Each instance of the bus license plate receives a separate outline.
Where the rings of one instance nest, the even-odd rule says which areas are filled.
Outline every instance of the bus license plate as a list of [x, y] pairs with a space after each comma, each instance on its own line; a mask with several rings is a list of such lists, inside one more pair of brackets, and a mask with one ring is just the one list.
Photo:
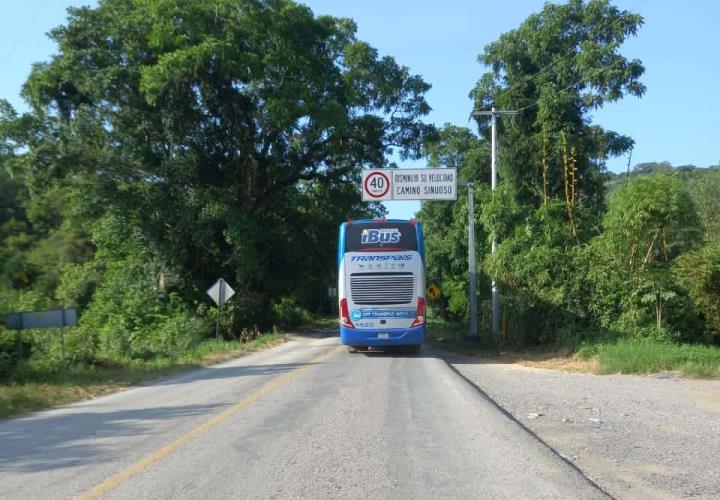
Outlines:
[[389, 333], [378, 333], [378, 339], [389, 339]]

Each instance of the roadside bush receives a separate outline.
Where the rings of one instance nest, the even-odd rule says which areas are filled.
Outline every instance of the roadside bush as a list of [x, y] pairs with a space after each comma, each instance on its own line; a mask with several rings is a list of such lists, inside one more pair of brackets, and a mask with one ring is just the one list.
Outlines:
[[636, 328], [631, 333], [630, 337], [635, 340], [642, 342], [667, 343], [674, 343], [678, 341], [680, 337], [679, 333], [669, 328], [665, 327], [658, 328], [655, 326], [646, 326], [644, 327]]
[[67, 360], [69, 364], [84, 365], [88, 365], [94, 363], [98, 347], [98, 337], [97, 332], [79, 328], [68, 328], [65, 332], [66, 354]]
[[0, 326], [0, 379], [6, 378], [11, 372], [15, 364], [16, 355], [15, 338], [14, 334], [5, 330]]
[[487, 258], [483, 264], [487, 274], [496, 276], [501, 284], [503, 299], [503, 309], [508, 313], [508, 339], [514, 343], [556, 343], [560, 341], [575, 344], [593, 329], [593, 317], [590, 311], [591, 285], [588, 281], [589, 264], [593, 257], [587, 254], [586, 246], [576, 244], [567, 225], [547, 216], [558, 208], [553, 206], [535, 211], [511, 237], [501, 243], [496, 254]]
[[72, 273], [62, 289], [68, 296], [82, 297], [89, 286], [95, 287], [95, 291], [87, 308], [81, 316], [78, 331], [70, 340], [72, 348], [72, 359], [76, 362], [89, 362], [96, 356], [113, 359], [151, 359], [159, 357], [175, 358], [196, 345], [211, 332], [208, 318], [193, 317], [176, 294], [164, 290], [157, 283], [157, 270], [152, 264], [137, 258], [130, 252], [124, 258], [110, 262], [102, 270], [97, 266], [83, 270], [71, 268]]
[[450, 313], [453, 318], [467, 318], [469, 305], [468, 296], [468, 285], [467, 281], [456, 280], [452, 279], [447, 279], [442, 282], [443, 297], [447, 299], [447, 306]]
[[312, 319], [312, 315], [305, 309], [297, 305], [294, 299], [287, 297], [283, 297], [280, 301], [274, 304], [272, 309], [275, 320], [280, 327], [287, 328], [292, 328], [309, 323]]
[[691, 196], [676, 175], [669, 174], [661, 174], [634, 178], [622, 186], [610, 199], [608, 211], [603, 221], [608, 247], [618, 265], [633, 270], [646, 266], [655, 262], [669, 262], [682, 253], [696, 247], [702, 236], [702, 224]]
[[702, 326], [694, 312], [688, 293], [677, 282], [672, 271], [674, 259], [695, 246], [701, 233], [701, 224], [689, 193], [676, 176], [663, 174], [636, 178], [626, 183], [611, 196], [608, 212], [603, 221], [605, 231], [590, 242], [580, 255], [579, 274], [584, 267], [587, 290], [588, 312], [596, 321], [599, 326], [622, 333], [629, 338], [666, 342], [703, 340]]
[[153, 346], [158, 354], [165, 357], [176, 359], [197, 346], [206, 338], [211, 330], [211, 323], [208, 318], [193, 317], [184, 312], [176, 312], [175, 314], [167, 318], [157, 326], [154, 332], [155, 341]]
[[697, 250], [683, 254], [676, 261], [673, 269], [676, 276], [687, 289], [695, 310], [705, 323], [706, 331], [710, 341], [720, 344], [720, 242], [712, 242]]
[[69, 264], [64, 266], [59, 285], [55, 293], [58, 299], [67, 307], [76, 307], [81, 310], [85, 309], [89, 304], [101, 278], [101, 270], [98, 262], [94, 260], [81, 264]]

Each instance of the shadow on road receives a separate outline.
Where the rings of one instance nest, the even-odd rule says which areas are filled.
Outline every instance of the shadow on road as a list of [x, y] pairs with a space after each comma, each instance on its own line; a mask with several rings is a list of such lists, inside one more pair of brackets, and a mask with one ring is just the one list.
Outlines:
[[216, 367], [211, 366], [184, 376], [177, 377], [177, 376], [167, 379], [153, 382], [146, 384], [152, 386], [163, 386], [184, 384], [202, 380], [210, 380], [228, 378], [234, 378], [246, 376], [270, 375], [294, 370], [295, 369], [307, 365], [307, 363], [285, 363], [281, 364], [254, 365], [244, 366]]
[[326, 338], [339, 337], [339, 329], [335, 327], [325, 329], [309, 331], [293, 332], [289, 334], [292, 337], [296, 337], [312, 339], [322, 339]]
[[386, 347], [373, 347], [369, 349], [358, 349], [357, 354], [362, 354], [368, 357], [375, 357], [382, 358], [380, 357], [403, 358], [433, 358], [437, 357], [425, 347], [419, 352], [414, 352], [402, 346], [388, 346]]
[[[117, 441], [135, 436], [147, 438], [164, 432], [164, 426], [152, 425], [153, 421], [169, 422], [175, 420], [215, 414], [231, 405], [223, 403], [142, 408], [114, 411], [89, 411], [95, 404], [89, 403], [80, 408], [38, 413], [30, 416], [0, 423], [0, 477], [3, 472], [37, 472], [78, 467], [117, 459], [113, 453]], [[307, 364], [303, 363], [276, 364], [224, 367], [211, 367], [183, 376], [149, 382], [146, 387], [168, 386], [193, 383], [198, 381], [278, 374], [291, 371]]]
[[166, 421], [216, 413], [229, 405], [225, 404], [207, 404], [133, 409], [107, 412], [75, 411], [64, 413], [39, 414], [26, 418], [4, 422], [0, 427], [0, 472], [36, 472], [84, 466], [115, 459], [113, 442], [119, 439], [135, 436], [144, 436], [164, 432], [164, 425], [148, 429], [148, 421]]

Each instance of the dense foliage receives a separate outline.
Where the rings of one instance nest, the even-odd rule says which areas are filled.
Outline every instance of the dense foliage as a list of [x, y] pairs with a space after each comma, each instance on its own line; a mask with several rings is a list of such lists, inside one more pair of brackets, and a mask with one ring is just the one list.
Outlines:
[[[467, 316], [468, 307], [468, 268], [467, 221], [468, 205], [467, 190], [459, 187], [457, 201], [453, 203], [441, 202], [425, 202], [417, 217], [424, 222], [424, 229], [427, 259], [427, 281], [440, 285], [443, 292], [442, 296], [434, 306], [447, 319]], [[489, 147], [465, 128], [447, 125], [439, 133], [435, 141], [427, 144], [425, 150], [428, 160], [428, 166], [432, 168], [444, 167], [457, 168], [459, 182], [474, 182], [477, 186], [476, 199], [486, 198], [489, 191], [483, 181], [490, 176]], [[482, 260], [485, 250], [483, 243], [488, 237], [479, 226], [476, 237], [480, 244], [476, 246], [478, 260]], [[484, 314], [487, 309], [487, 301], [483, 301], [480, 313]], [[476, 203], [474, 217], [479, 217], [480, 209]]]
[[[635, 34], [643, 22], [641, 16], [615, 8], [606, 0], [574, 0], [562, 5], [547, 4], [542, 11], [485, 48], [479, 59], [488, 69], [471, 92], [476, 109], [495, 108], [518, 111], [514, 116], [499, 117], [500, 181], [497, 191], [489, 192], [488, 153], [490, 129], [487, 117], [478, 117], [480, 138], [465, 129], [445, 127], [437, 141], [427, 147], [431, 166], [459, 166], [462, 177], [482, 183], [475, 218], [479, 243], [480, 280], [478, 300], [482, 326], [488, 329], [489, 276], [495, 276], [502, 283], [503, 337], [512, 342], [573, 342], [623, 336], [661, 340], [718, 341], [717, 289], [720, 284], [716, 242], [720, 219], [720, 180], [718, 168], [672, 167], [668, 163], [638, 164], [631, 173], [611, 175], [606, 170], [607, 159], [631, 152], [633, 140], [591, 123], [590, 112], [627, 95], [640, 96], [646, 91], [639, 79], [644, 71], [641, 61], [625, 59], [618, 50], [626, 38]], [[454, 207], [426, 202], [419, 215], [427, 227], [429, 276], [437, 275], [444, 283], [444, 303], [434, 304], [440, 312], [466, 318], [467, 274], [463, 272], [467, 249], [466, 206], [461, 201]], [[490, 256], [488, 238], [494, 232], [500, 242], [497, 254]]]
[[[216, 313], [204, 291], [221, 276], [237, 290], [220, 325], [225, 339], [244, 338], [244, 328], [290, 327], [309, 320], [309, 311], [331, 311], [327, 289], [335, 280], [334, 254], [337, 225], [343, 219], [384, 215], [383, 206], [362, 204], [357, 186], [361, 167], [390, 167], [388, 158], [427, 159], [428, 167], [457, 167], [461, 182], [474, 182], [480, 324], [489, 325], [490, 275], [501, 282], [504, 338], [512, 343], [591, 340], [619, 336], [666, 341], [719, 342], [720, 326], [720, 168], [673, 167], [666, 162], [641, 164], [623, 174], [608, 174], [606, 161], [632, 152], [633, 140], [592, 123], [590, 113], [604, 105], [644, 93], [642, 63], [619, 54], [622, 43], [640, 29], [642, 17], [599, 0], [550, 4], [485, 49], [479, 60], [488, 69], [471, 91], [475, 109], [517, 110], [516, 115], [499, 117], [500, 185], [490, 191], [490, 129], [487, 117], [478, 117], [479, 134], [450, 124], [438, 131], [421, 121], [430, 110], [424, 96], [430, 84], [356, 37], [352, 20], [321, 16], [290, 0], [102, 0], [97, 7], [70, 9], [67, 23], [50, 32], [59, 49], [50, 61], [36, 64], [22, 91], [31, 111], [21, 114], [0, 99], [0, 313], [68, 306], [81, 309], [80, 327], [67, 333], [69, 361], [86, 365], [110, 359], [178, 358], [211, 334]], [[467, 194], [461, 186], [457, 203], [426, 202], [418, 215], [426, 229], [428, 279], [442, 285], [443, 297], [431, 305], [449, 320], [467, 318]], [[19, 344], [34, 363], [57, 363], [61, 351], [56, 334], [42, 331], [24, 333]], [[0, 377], [8, 374], [19, 356], [15, 339], [0, 327]], [[489, 255], [493, 233], [500, 243], [497, 254]]]
[[355, 36], [356, 26], [351, 20], [315, 15], [306, 7], [287, 0], [223, 0], [212, 2], [153, 0], [104, 0], [95, 8], [70, 9], [67, 23], [50, 33], [59, 51], [50, 61], [36, 64], [22, 92], [32, 111], [20, 116], [4, 101], [0, 110], [1, 220], [3, 311], [64, 305], [83, 308], [76, 358], [88, 360], [99, 353], [136, 357], [172, 354], [211, 330], [206, 326], [214, 315], [204, 291], [221, 276], [237, 290], [222, 327], [225, 337], [235, 338], [243, 327], [288, 323], [288, 310], [300, 321], [308, 315], [296, 309], [329, 310], [327, 288], [335, 279], [333, 266], [337, 225], [343, 219], [383, 214], [383, 207], [362, 204], [356, 186], [361, 167], [383, 167], [393, 151], [401, 158], [419, 158], [423, 141], [435, 130], [419, 120], [431, 110], [423, 97], [430, 85]]

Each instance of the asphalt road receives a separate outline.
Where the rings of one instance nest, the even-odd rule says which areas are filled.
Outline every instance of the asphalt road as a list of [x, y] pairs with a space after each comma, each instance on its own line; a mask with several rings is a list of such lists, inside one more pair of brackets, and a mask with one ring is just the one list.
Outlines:
[[0, 423], [0, 497], [11, 498], [257, 498], [605, 498], [603, 493], [574, 468], [485, 398], [441, 360], [429, 354], [414, 357], [388, 353], [350, 354], [333, 337], [304, 338], [220, 365], [109, 396]]

